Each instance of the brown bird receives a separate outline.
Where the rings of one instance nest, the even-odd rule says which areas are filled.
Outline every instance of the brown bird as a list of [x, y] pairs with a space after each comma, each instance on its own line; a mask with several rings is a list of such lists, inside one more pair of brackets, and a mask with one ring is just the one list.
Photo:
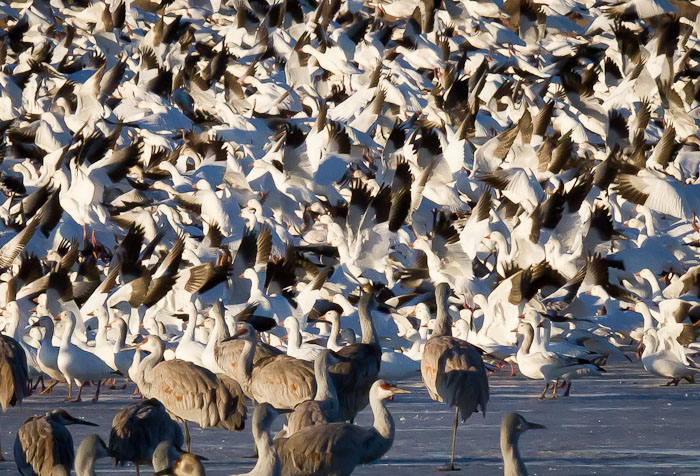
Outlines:
[[257, 342], [256, 333], [251, 324], [241, 324], [238, 332], [244, 343], [238, 368], [238, 379], [247, 396], [257, 403], [268, 403], [277, 409], [292, 409], [300, 403], [314, 398], [316, 390], [316, 384], [311, 363], [285, 355], [274, 356], [261, 360], [255, 366], [253, 362], [255, 349]]
[[17, 433], [14, 444], [14, 457], [19, 473], [25, 476], [50, 476], [55, 475], [58, 467], [69, 475], [73, 467], [75, 456], [72, 437], [66, 426], [76, 424], [92, 426], [97, 426], [96, 424], [74, 418], [65, 411], [58, 409], [39, 417], [29, 418], [20, 428]]
[[467, 342], [451, 336], [451, 320], [447, 308], [447, 302], [450, 292], [448, 283], [440, 283], [436, 288], [437, 316], [435, 327], [432, 335], [425, 345], [421, 366], [422, 379], [432, 400], [446, 403], [450, 407], [455, 407], [455, 414], [450, 465], [447, 470], [456, 470], [454, 463], [455, 442], [459, 418], [464, 422], [480, 408], [485, 417], [486, 406], [489, 399], [489, 387], [484, 362], [478, 350]]
[[[6, 411], [8, 406], [14, 406], [30, 395], [31, 393], [26, 356], [19, 343], [11, 337], [0, 334], [0, 403], [3, 413]], [[0, 461], [4, 461], [1, 448], [0, 449]]]
[[240, 386], [236, 381], [224, 375], [216, 375], [208, 370], [191, 363], [176, 359], [163, 362], [164, 344], [158, 336], [149, 335], [137, 347], [151, 354], [141, 360], [136, 376], [138, 386], [144, 396], [159, 400], [171, 415], [179, 419], [184, 426], [187, 451], [190, 451], [190, 437], [187, 421], [197, 422], [202, 428], [211, 427], [221, 428], [230, 431], [240, 431], [244, 429], [246, 416], [245, 398]]
[[369, 430], [350, 423], [331, 423], [303, 428], [290, 437], [276, 439], [275, 443], [282, 466], [282, 476], [312, 475], [317, 476], [346, 476], [351, 474], [357, 465], [371, 463], [381, 458], [392, 447], [395, 434], [394, 422], [385, 405], [385, 400], [390, 399], [396, 394], [411, 393], [383, 380], [377, 380], [371, 387], [369, 398], [374, 418], [374, 425]]
[[376, 329], [372, 320], [369, 305], [372, 295], [370, 286], [363, 289], [358, 305], [358, 314], [361, 327], [362, 339], [361, 343], [352, 344], [344, 347], [337, 352], [336, 356], [339, 361], [328, 368], [338, 396], [340, 421], [352, 421], [359, 412], [366, 407], [369, 402], [369, 390], [379, 374], [382, 353]]

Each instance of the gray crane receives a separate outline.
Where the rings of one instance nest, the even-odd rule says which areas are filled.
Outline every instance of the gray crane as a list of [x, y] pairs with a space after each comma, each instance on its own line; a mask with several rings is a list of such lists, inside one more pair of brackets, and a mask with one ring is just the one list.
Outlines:
[[513, 412], [505, 415], [502, 420], [501, 426], [500, 441], [501, 451], [504, 463], [504, 476], [528, 476], [527, 470], [518, 450], [518, 443], [520, 435], [528, 430], [546, 428], [545, 426], [535, 423], [529, 422], [518, 413]]
[[300, 403], [313, 398], [316, 391], [316, 385], [311, 363], [285, 355], [274, 356], [260, 361], [255, 367], [253, 363], [255, 349], [257, 342], [255, 330], [250, 323], [239, 324], [239, 336], [244, 342], [243, 350], [240, 356], [241, 361], [238, 367], [238, 380], [249, 398], [258, 403], [268, 403], [278, 409], [292, 409]]
[[478, 350], [467, 342], [451, 336], [451, 320], [447, 308], [447, 302], [450, 292], [448, 283], [439, 283], [436, 288], [437, 315], [435, 327], [432, 335], [425, 345], [421, 366], [422, 379], [432, 400], [444, 402], [450, 407], [455, 407], [455, 413], [450, 464], [447, 470], [455, 470], [454, 459], [456, 436], [459, 418], [464, 422], [480, 408], [485, 417], [486, 406], [489, 399], [489, 386], [484, 362]]
[[337, 360], [331, 356], [328, 350], [322, 350], [317, 356], [314, 361], [314, 372], [316, 383], [316, 394], [313, 400], [308, 400], [297, 405], [292, 413], [287, 416], [287, 428], [284, 436], [289, 437], [301, 429], [310, 426], [335, 422], [340, 421], [339, 416], [339, 410], [338, 397], [328, 371], [329, 361]]
[[272, 440], [270, 432], [271, 427], [278, 414], [278, 413], [270, 404], [264, 403], [256, 406], [253, 413], [252, 429], [256, 450], [258, 457], [255, 467], [248, 473], [232, 476], [281, 476], [281, 464]]
[[66, 426], [77, 424], [92, 426], [98, 426], [93, 423], [75, 418], [68, 414], [65, 410], [57, 409], [42, 416], [29, 418], [20, 428], [17, 433], [14, 444], [14, 457], [19, 473], [25, 476], [52, 476], [57, 466], [63, 467], [66, 474], [70, 474], [75, 458], [72, 436]]
[[163, 362], [164, 344], [158, 336], [149, 335], [137, 347], [151, 353], [142, 359], [139, 365], [137, 385], [145, 397], [158, 399], [168, 411], [182, 422], [185, 432], [185, 442], [188, 452], [190, 448], [190, 436], [186, 421], [197, 422], [202, 428], [211, 427], [221, 428], [230, 431], [240, 431], [244, 429], [246, 416], [245, 398], [240, 386], [236, 381], [224, 375], [216, 375], [206, 369], [191, 363], [176, 359]]
[[[26, 356], [20, 344], [14, 339], [6, 335], [0, 334], [0, 403], [3, 413], [6, 411], [8, 406], [14, 406], [17, 404], [21, 404], [22, 400], [31, 394], [31, 384], [28, 375], [28, 370]], [[1, 448], [0, 446], [0, 461], [4, 461]]]
[[338, 396], [340, 421], [353, 421], [355, 417], [369, 402], [369, 391], [373, 383], [378, 377], [382, 353], [376, 329], [372, 320], [369, 305], [372, 295], [371, 287], [367, 286], [363, 290], [358, 305], [358, 314], [361, 328], [362, 338], [361, 343], [352, 344], [344, 347], [337, 352], [338, 362], [330, 366], [330, 374]]
[[371, 387], [369, 398], [374, 418], [374, 426], [368, 429], [344, 422], [332, 423], [304, 428], [288, 438], [276, 439], [275, 443], [282, 466], [282, 476], [346, 476], [351, 474], [357, 465], [370, 463], [379, 459], [391, 448], [395, 434], [394, 422], [385, 405], [385, 400], [397, 394], [411, 393], [383, 380], [377, 380]]
[[[227, 375], [235, 380], [239, 379], [238, 367], [244, 346], [244, 341], [240, 339], [225, 339], [225, 332], [222, 330], [227, 327], [221, 307], [218, 303], [211, 308], [210, 315], [214, 318], [216, 323], [215, 328], [220, 329], [214, 349], [214, 357], [217, 364], [224, 372]], [[256, 365], [262, 360], [282, 354], [278, 349], [262, 342], [256, 342], [253, 360], [253, 364]], [[243, 316], [247, 318], [248, 314], [252, 313], [254, 307], [250, 307], [242, 312]], [[234, 328], [237, 328], [238, 322], [241, 316], [237, 315], [234, 318]]]
[[103, 440], [98, 435], [92, 434], [85, 437], [79, 446], [75, 458], [75, 471], [77, 476], [95, 476], [94, 466], [97, 460], [111, 456]]
[[170, 416], [161, 402], [155, 399], [148, 399], [122, 409], [113, 419], [109, 442], [109, 451], [115, 462], [122, 465], [128, 461], [136, 465], [137, 474], [140, 474], [139, 465], [151, 465], [154, 451], [161, 441], [169, 441], [179, 449], [184, 445], [184, 436], [181, 428]]

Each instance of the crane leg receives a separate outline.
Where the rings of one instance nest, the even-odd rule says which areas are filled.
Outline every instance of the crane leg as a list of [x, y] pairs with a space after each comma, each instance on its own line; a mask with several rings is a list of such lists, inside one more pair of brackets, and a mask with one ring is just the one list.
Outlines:
[[5, 459], [2, 454], [2, 449], [0, 444], [0, 462], [4, 462], [5, 460]]
[[454, 465], [455, 447], [457, 430], [458, 426], [459, 412], [459, 407], [456, 407], [455, 416], [453, 427], [452, 444], [450, 463], [449, 467], [445, 468], [440, 468], [440, 471], [459, 471], [460, 469], [455, 467]]
[[183, 424], [184, 429], [185, 437], [186, 448], [188, 453], [190, 452], [190, 433], [188, 428], [187, 421], [183, 419], [180, 420]]
[[566, 390], [563, 396], [566, 397], [568, 397], [570, 392], [572, 382], [570, 380], [567, 385]]
[[97, 389], [95, 395], [92, 400], [92, 403], [97, 403], [97, 400], [98, 402], [101, 386], [101, 381], [98, 381]]
[[140, 476], [140, 472], [139, 465], [135, 465], [136, 467], [137, 476]]

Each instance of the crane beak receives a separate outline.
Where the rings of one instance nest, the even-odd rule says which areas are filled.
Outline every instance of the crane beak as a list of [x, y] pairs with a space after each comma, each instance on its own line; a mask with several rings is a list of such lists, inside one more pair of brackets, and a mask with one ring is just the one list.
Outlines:
[[536, 423], [526, 421], [528, 430], [537, 429], [546, 429], [546, 426]]
[[87, 426], [91, 426], [96, 427], [100, 425], [88, 421], [75, 418], [69, 415], [67, 419], [67, 421], [71, 424], [78, 424]]

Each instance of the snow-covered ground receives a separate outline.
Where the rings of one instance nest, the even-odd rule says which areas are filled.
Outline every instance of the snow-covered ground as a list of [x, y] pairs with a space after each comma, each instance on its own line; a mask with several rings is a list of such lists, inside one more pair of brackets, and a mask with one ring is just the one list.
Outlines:
[[[499, 446], [499, 427], [502, 416], [509, 411], [518, 411], [531, 421], [546, 425], [548, 429], [528, 432], [521, 439], [521, 450], [531, 475], [675, 475], [697, 476], [700, 468], [700, 439], [698, 433], [700, 386], [683, 384], [677, 387], [660, 387], [663, 381], [649, 376], [638, 363], [633, 365], [609, 365], [606, 377], [575, 381], [570, 398], [542, 401], [535, 398], [541, 390], [539, 382], [509, 377], [505, 371], [491, 377], [491, 395], [486, 418], [476, 414], [459, 429], [457, 444], [458, 463], [464, 474], [486, 476], [503, 474]], [[400, 395], [389, 405], [397, 427], [395, 443], [388, 454], [376, 464], [357, 468], [355, 475], [405, 476], [435, 473], [448, 457], [453, 412], [444, 405], [432, 401], [418, 379], [401, 385], [413, 391], [411, 395]], [[7, 462], [0, 464], [0, 476], [17, 474], [12, 458], [12, 446], [15, 431], [26, 418], [63, 405], [72, 414], [100, 424], [99, 428], [76, 426], [70, 427], [77, 445], [86, 434], [96, 431], [107, 441], [112, 418], [118, 409], [132, 402], [129, 391], [106, 392], [100, 403], [62, 404], [66, 391], [62, 388], [51, 397], [38, 396], [28, 399], [21, 409], [12, 409], [0, 417], [0, 439]], [[206, 465], [207, 475], [220, 476], [246, 472], [253, 466], [253, 460], [245, 458], [252, 453], [253, 445], [250, 430], [235, 434], [213, 429], [203, 431], [194, 426], [192, 430], [193, 451], [208, 458]], [[134, 467], [114, 468], [104, 459], [96, 471], [101, 474], [135, 474]], [[368, 407], [357, 419], [362, 426], [371, 425], [371, 414]], [[86, 388], [86, 396], [91, 397], [93, 388]]]

